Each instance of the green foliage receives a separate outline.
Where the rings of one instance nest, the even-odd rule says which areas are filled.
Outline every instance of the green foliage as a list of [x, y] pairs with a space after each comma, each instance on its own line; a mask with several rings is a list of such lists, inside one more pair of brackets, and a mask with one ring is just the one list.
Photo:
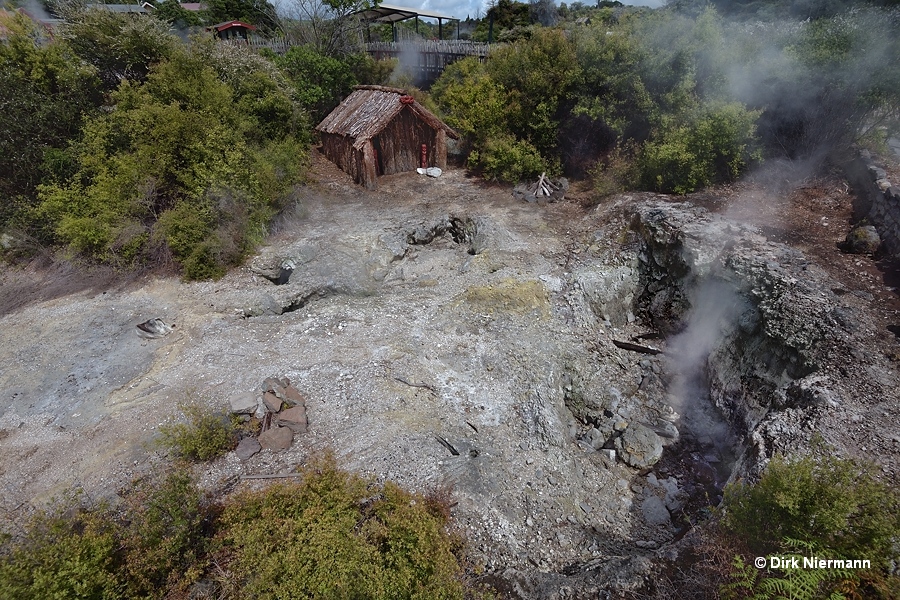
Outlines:
[[791, 461], [778, 457], [773, 458], [756, 485], [734, 484], [726, 487], [724, 501], [725, 517], [723, 523], [729, 535], [740, 541], [746, 551], [742, 554], [754, 556], [784, 555], [801, 557], [871, 560], [872, 569], [847, 571], [839, 569], [777, 569], [754, 573], [755, 568], [746, 565], [742, 556], [736, 557], [731, 581], [723, 588], [730, 598], [837, 598], [841, 597], [894, 598], [900, 590], [900, 578], [889, 574], [891, 561], [896, 560], [897, 533], [900, 529], [900, 494], [897, 489], [880, 480], [874, 468], [851, 460], [838, 458], [817, 443], [814, 455]]
[[488, 179], [514, 183], [536, 176], [549, 169], [538, 151], [526, 141], [517, 139], [507, 135], [501, 135], [487, 140], [481, 151], [474, 151], [469, 155], [468, 163], [470, 168], [480, 168]]
[[556, 146], [561, 102], [570, 93], [570, 89], [580, 75], [580, 70], [573, 45], [559, 29], [538, 29], [530, 40], [517, 42], [503, 47], [492, 53], [487, 68], [492, 79], [506, 91], [506, 113], [507, 130], [518, 138], [526, 140], [531, 144], [545, 157], [553, 156]]
[[198, 404], [185, 404], [180, 408], [187, 418], [186, 424], [181, 422], [160, 427], [160, 445], [172, 450], [180, 456], [192, 460], [207, 461], [222, 455], [230, 450], [235, 444], [236, 426], [227, 414]]
[[480, 21], [472, 35], [472, 41], [487, 42], [490, 31], [491, 20], [493, 22], [493, 41], [497, 41], [499, 36], [505, 31], [528, 26], [531, 21], [529, 10], [529, 4], [511, 0], [500, 0], [489, 9], [485, 18]]
[[[192, 51], [181, 49], [153, 68], [142, 84], [125, 81], [109, 96], [116, 108], [90, 120], [84, 127], [82, 140], [75, 146], [77, 169], [67, 181], [54, 181], [41, 186], [39, 215], [53, 227], [56, 238], [75, 252], [123, 266], [148, 260], [161, 251], [180, 264], [187, 279], [219, 277], [264, 236], [265, 226], [302, 173], [305, 151], [292, 135], [299, 120], [297, 110], [277, 79], [247, 60], [229, 62], [229, 55], [212, 55], [202, 44]], [[294, 163], [287, 164], [286, 151], [295, 152]]]
[[263, 31], [271, 33], [279, 29], [280, 25], [277, 13], [273, 5], [267, 0], [208, 0], [204, 2], [206, 8], [203, 12], [203, 16], [207, 23], [215, 24], [233, 20], [237, 20], [255, 25]]
[[261, 492], [242, 493], [228, 503], [222, 516], [222, 546], [233, 558], [229, 568], [238, 581], [237, 597], [270, 598], [327, 598], [442, 599], [463, 598], [460, 570], [454, 551], [458, 551], [458, 542], [445, 532], [446, 517], [439, 503], [404, 491], [390, 483], [378, 486], [358, 476], [338, 470], [330, 458], [305, 467], [302, 483], [274, 485]]
[[322, 55], [310, 46], [293, 46], [284, 55], [275, 58], [275, 63], [284, 71], [295, 87], [295, 94], [300, 104], [313, 115], [313, 120], [317, 123], [329, 113], [352, 89], [357, 83], [352, 66], [353, 62]]
[[206, 542], [201, 526], [206, 515], [200, 494], [187, 471], [176, 469], [164, 476], [154, 476], [135, 485], [126, 495], [122, 509], [117, 511], [104, 504], [86, 508], [77, 504], [78, 496], [61, 503], [55, 509], [39, 512], [27, 525], [25, 538], [4, 540], [0, 549], [0, 598], [82, 600], [152, 599], [165, 597], [167, 590], [181, 589], [201, 574]]
[[143, 81], [154, 65], [173, 55], [181, 42], [172, 34], [165, 22], [147, 15], [116, 13], [95, 8], [67, 13], [65, 23], [59, 26], [59, 34], [77, 56], [95, 68], [107, 91], [114, 90], [123, 80]]
[[690, 123], [665, 129], [659, 137], [644, 144], [639, 165], [643, 185], [658, 191], [686, 194], [716, 181], [731, 181], [738, 177], [752, 162], [761, 158], [756, 148], [755, 123], [758, 113], [748, 110], [739, 104], [733, 103], [708, 108]]
[[437, 101], [443, 112], [445, 122], [459, 133], [469, 147], [481, 147], [490, 139], [503, 132], [505, 128], [504, 114], [506, 105], [505, 89], [488, 74], [484, 64], [476, 58], [472, 57], [456, 62], [449, 66], [431, 88], [431, 95]]
[[53, 512], [39, 512], [28, 524], [26, 537], [17, 543], [7, 540], [0, 555], [0, 597], [21, 600], [66, 600], [73, 599], [96, 600], [113, 600], [121, 597], [122, 585], [116, 574], [121, 562], [118, 555], [117, 530], [115, 523], [105, 517], [105, 510], [87, 511], [74, 506], [66, 505]]
[[65, 148], [69, 140], [77, 136], [84, 118], [94, 112], [101, 102], [99, 80], [94, 69], [79, 62], [65, 43], [39, 43], [39, 33], [32, 22], [20, 14], [10, 17], [0, 17], [0, 25], [8, 30], [6, 42], [0, 44], [0, 104], [3, 108], [3, 117], [0, 121], [0, 195], [4, 200], [0, 205], [0, 228], [10, 225], [28, 228], [34, 223], [31, 210], [36, 194], [36, 188], [43, 177], [65, 171]]
[[198, 13], [193, 11], [189, 11], [181, 6], [181, 3], [177, 0], [164, 0], [156, 3], [156, 8], [153, 12], [154, 17], [173, 25], [179, 29], [183, 29], [189, 27], [196, 27], [202, 25], [203, 21]]
[[578, 31], [575, 40], [576, 59], [581, 68], [577, 82], [577, 102], [572, 115], [585, 115], [602, 122], [619, 135], [632, 134], [638, 128], [646, 130], [646, 120], [654, 108], [654, 103], [640, 75], [638, 67], [641, 56], [639, 47], [634, 37], [623, 31], [616, 31], [608, 35], [597, 35], [596, 31], [582, 32]]
[[128, 594], [133, 597], [161, 597], [161, 590], [171, 589], [190, 582], [200, 573], [206, 545], [201, 527], [205, 515], [200, 492], [186, 469], [177, 468], [162, 476], [152, 476], [136, 484], [125, 497], [128, 520], [121, 532], [126, 558], [123, 566], [128, 584]]
[[[741, 556], [735, 556], [732, 568], [731, 581], [723, 585], [721, 589], [723, 596], [726, 600], [749, 597], [755, 600], [844, 600], [845, 596], [838, 590], [856, 579], [854, 572], [847, 569], [815, 569], [787, 566], [774, 572], [762, 570], [753, 565], [746, 564]], [[814, 545], [796, 540], [786, 540], [785, 544], [789, 551], [779, 555], [789, 564], [791, 559], [797, 560], [801, 566], [804, 557], [820, 556]]]
[[886, 566], [893, 554], [892, 545], [900, 528], [900, 492], [877, 479], [871, 467], [823, 453], [816, 457], [806, 457], [792, 462], [780, 457], [773, 458], [759, 482], [753, 486], [738, 484], [729, 486], [725, 493], [726, 520], [728, 527], [745, 540], [751, 550], [760, 554], [778, 551], [781, 541], [788, 538], [810, 542], [846, 557], [871, 559], [874, 565]]

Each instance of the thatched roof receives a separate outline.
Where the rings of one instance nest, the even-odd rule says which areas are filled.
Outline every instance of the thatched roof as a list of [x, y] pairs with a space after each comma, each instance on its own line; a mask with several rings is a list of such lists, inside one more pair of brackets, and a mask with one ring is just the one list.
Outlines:
[[[353, 92], [315, 128], [320, 132], [348, 136], [354, 139], [354, 147], [360, 149], [369, 140], [381, 132], [394, 117], [407, 107], [420, 119], [436, 130], [442, 129], [453, 139], [460, 138], [457, 133], [419, 103], [411, 100], [404, 89], [368, 85], [355, 87]], [[406, 102], [400, 102], [402, 97]]]

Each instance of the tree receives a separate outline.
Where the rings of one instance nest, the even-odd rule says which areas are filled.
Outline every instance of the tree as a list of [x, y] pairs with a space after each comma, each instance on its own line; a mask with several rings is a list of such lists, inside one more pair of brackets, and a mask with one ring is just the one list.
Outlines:
[[4, 115], [0, 122], [0, 195], [4, 200], [0, 206], [0, 228], [12, 223], [23, 226], [41, 178], [66, 171], [68, 160], [66, 149], [69, 141], [77, 137], [84, 118], [95, 111], [101, 102], [100, 83], [94, 68], [79, 62], [65, 43], [36, 44], [35, 38], [38, 34], [32, 21], [18, 14], [10, 18], [3, 18], [0, 23], [8, 31], [6, 42], [0, 44], [0, 111]]
[[156, 4], [156, 10], [152, 13], [156, 18], [171, 24], [180, 29], [199, 26], [203, 24], [203, 20], [197, 12], [189, 11], [183, 8], [179, 0], [164, 0]]
[[556, 25], [559, 20], [559, 12], [555, 3], [551, 0], [531, 0], [529, 7], [530, 17], [533, 22], [546, 27], [551, 27]]
[[377, 0], [292, 0], [284, 9], [288, 18], [285, 27], [287, 38], [297, 44], [311, 46], [319, 55], [336, 58], [357, 53], [360, 49], [362, 38], [361, 22], [356, 12], [377, 6]]
[[329, 113], [352, 89], [357, 82], [348, 62], [332, 57], [320, 54], [310, 46], [292, 46], [284, 56], [275, 57], [275, 62], [287, 75], [294, 84], [297, 101], [312, 114], [313, 120], [317, 123]]
[[278, 120], [293, 113], [291, 102], [275, 82], [265, 82], [265, 72], [257, 72], [249, 85], [243, 83], [245, 77], [231, 77], [226, 69], [212, 67], [201, 52], [180, 47], [166, 60], [154, 65], [143, 82], [124, 81], [109, 97], [115, 108], [86, 122], [82, 139], [75, 147], [77, 168], [72, 178], [40, 186], [40, 215], [52, 226], [56, 239], [73, 251], [101, 261], [125, 265], [168, 256], [181, 265], [187, 278], [217, 277], [263, 236], [268, 221], [279, 208], [290, 185], [299, 178], [305, 148], [287, 131], [276, 129], [257, 131], [269, 115]]
[[169, 57], [182, 42], [169, 31], [169, 27], [165, 22], [147, 15], [114, 13], [95, 8], [68, 12], [66, 23], [60, 26], [59, 33], [76, 55], [96, 69], [106, 91], [112, 91], [124, 80], [141, 81], [147, 76], [153, 65]]

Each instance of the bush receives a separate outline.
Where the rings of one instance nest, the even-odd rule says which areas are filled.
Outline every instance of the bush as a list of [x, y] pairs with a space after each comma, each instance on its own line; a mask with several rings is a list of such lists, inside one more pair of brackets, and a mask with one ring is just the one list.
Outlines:
[[202, 527], [205, 512], [200, 492], [186, 469], [176, 468], [162, 476], [152, 476], [136, 484], [125, 496], [127, 523], [120, 532], [125, 553], [123, 569], [128, 585], [128, 592], [131, 597], [162, 597], [163, 590], [181, 587], [199, 578], [203, 571], [203, 556], [206, 550], [206, 541]]
[[234, 446], [236, 428], [229, 415], [198, 404], [188, 404], [181, 407], [189, 422], [160, 426], [160, 444], [174, 451], [180, 456], [188, 459], [206, 461], [222, 455]]
[[438, 104], [446, 123], [462, 136], [464, 144], [468, 147], [481, 148], [486, 141], [503, 132], [505, 128], [505, 115], [506, 99], [505, 90], [488, 75], [484, 64], [473, 57], [458, 61], [448, 66], [430, 90], [432, 96]]
[[715, 182], [735, 180], [752, 162], [760, 159], [760, 154], [756, 147], [755, 122], [759, 115], [757, 111], [750, 111], [738, 103], [730, 103], [706, 108], [687, 125], [667, 127], [658, 138], [648, 141], [643, 147], [639, 166], [643, 185], [657, 191], [685, 194]]
[[543, 159], [535, 148], [527, 142], [522, 140], [517, 140], [511, 136], [506, 135], [493, 138], [487, 141], [482, 151], [470, 153], [469, 162], [470, 168], [482, 168], [485, 177], [494, 180], [515, 183], [539, 174], [548, 170]]
[[215, 278], [240, 261], [249, 249], [264, 237], [267, 224], [302, 175], [306, 152], [302, 136], [293, 136], [295, 108], [279, 82], [253, 60], [237, 55], [232, 64], [228, 54], [217, 54], [202, 43], [192, 49], [178, 49], [169, 59], [153, 67], [143, 84], [124, 82], [109, 96], [116, 108], [89, 121], [83, 129], [83, 137], [74, 150], [75, 173], [63, 181], [51, 180], [39, 188], [39, 214], [58, 240], [73, 251], [101, 261], [126, 266], [149, 261], [152, 257], [169, 254], [180, 264], [187, 279]]
[[454, 553], [459, 550], [459, 542], [447, 533], [445, 509], [438, 502], [406, 492], [391, 483], [378, 486], [358, 476], [338, 470], [330, 457], [304, 467], [302, 483], [276, 484], [263, 491], [239, 494], [226, 505], [221, 522], [222, 552], [234, 557], [228, 568], [236, 577], [235, 597], [272, 598], [362, 598], [398, 600], [407, 599], [462, 599], [464, 591], [459, 564]]
[[342, 60], [321, 54], [309, 46], [293, 46], [285, 54], [274, 59], [275, 63], [284, 71], [295, 86], [295, 93], [301, 105], [311, 113], [314, 121], [318, 123], [347, 96], [357, 82], [352, 68], [358, 61]]
[[112, 600], [121, 597], [123, 586], [117, 572], [121, 565], [118, 550], [118, 527], [108, 516], [106, 509], [88, 511], [67, 504], [52, 512], [41, 512], [32, 519], [27, 527], [27, 535], [17, 543], [7, 542], [0, 553], [0, 597], [19, 600], [72, 599], [93, 599]]
[[797, 592], [795, 598], [825, 598], [829, 592], [852, 592], [867, 598], [894, 598], [900, 590], [900, 577], [889, 575], [890, 563], [897, 560], [898, 532], [900, 528], [900, 494], [896, 488], [879, 480], [874, 467], [819, 451], [817, 456], [790, 461], [780, 457], [774, 457], [756, 485], [734, 484], [726, 487], [724, 499], [725, 518], [723, 524], [729, 534], [745, 545], [747, 556], [765, 556], [773, 554], [871, 560], [872, 569], [831, 574], [827, 577], [814, 577], [816, 570], [786, 570], [759, 573], [740, 556], [735, 560], [733, 582], [727, 587], [733, 597], [745, 597], [752, 592], [759, 598], [781, 598], [789, 589]]
[[895, 553], [892, 547], [900, 530], [900, 495], [897, 490], [878, 480], [872, 467], [829, 455], [806, 457], [792, 462], [780, 457], [773, 458], [759, 482], [753, 486], [737, 484], [727, 487], [725, 496], [726, 523], [738, 536], [744, 538], [752, 551], [760, 553], [776, 552], [786, 538], [808, 541], [848, 557], [869, 558], [884, 567]]
[[0, 104], [3, 108], [3, 116], [0, 120], [0, 201], [0, 229], [10, 226], [25, 227], [39, 224], [30, 213], [36, 197], [36, 188], [42, 178], [54, 172], [54, 166], [63, 168], [65, 149], [70, 140], [76, 137], [86, 116], [96, 111], [101, 102], [100, 81], [94, 68], [81, 62], [63, 42], [38, 43], [41, 34], [33, 23], [23, 15], [14, 12], [14, 16], [0, 15], [0, 29], [5, 29], [5, 40], [0, 43]]
[[447, 532], [449, 508], [444, 498], [411, 494], [392, 484], [377, 485], [359, 476], [338, 469], [330, 456], [305, 466], [301, 483], [275, 484], [263, 490], [237, 494], [222, 505], [207, 504], [184, 466], [138, 481], [122, 494], [123, 502], [117, 511], [104, 504], [84, 509], [72, 499], [52, 511], [40, 512], [27, 526], [25, 535], [15, 540], [0, 534], [0, 597], [20, 600], [69, 599], [102, 600], [182, 598], [196, 597], [190, 586], [204, 579], [218, 589], [209, 590], [222, 600], [250, 598], [344, 598], [444, 600], [483, 597], [463, 584], [458, 557], [462, 550], [461, 540]]

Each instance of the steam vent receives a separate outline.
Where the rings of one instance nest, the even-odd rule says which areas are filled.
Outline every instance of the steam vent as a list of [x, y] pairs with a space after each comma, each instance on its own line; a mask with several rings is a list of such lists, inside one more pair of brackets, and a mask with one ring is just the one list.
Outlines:
[[370, 189], [376, 189], [379, 176], [415, 170], [420, 167], [433, 167], [446, 168], [447, 138], [458, 139], [458, 134], [401, 89], [378, 86], [356, 86], [354, 92], [348, 97], [317, 126], [322, 142], [322, 150], [326, 157], [352, 176], [354, 181]]

